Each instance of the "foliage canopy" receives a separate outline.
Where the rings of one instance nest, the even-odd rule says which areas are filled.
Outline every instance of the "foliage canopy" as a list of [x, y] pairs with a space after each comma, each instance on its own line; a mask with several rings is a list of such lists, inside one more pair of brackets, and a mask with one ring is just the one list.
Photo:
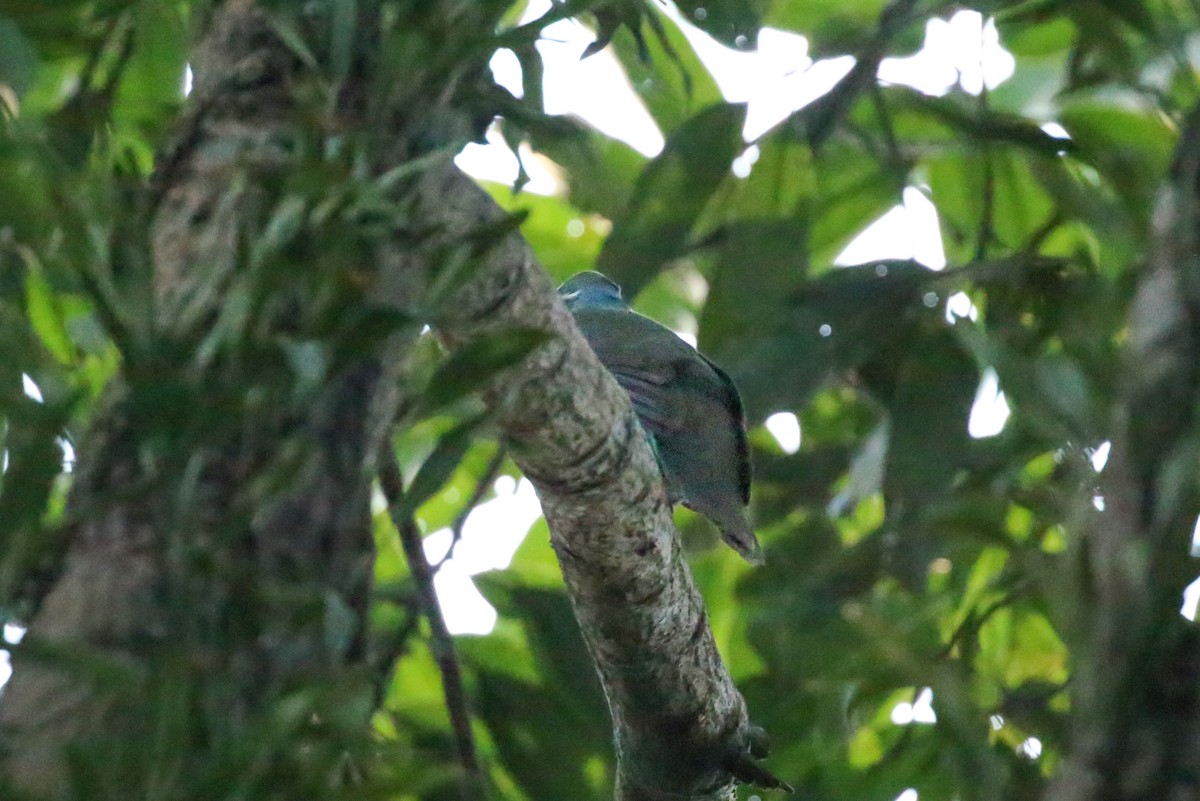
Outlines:
[[[456, 150], [496, 113], [500, 131], [561, 167], [564, 190], [554, 198], [489, 187], [555, 281], [592, 266], [620, 282], [639, 310], [680, 329], [695, 324], [700, 346], [739, 383], [749, 413], [756, 475], [752, 509], [768, 565], [749, 570], [692, 514], [677, 516], [715, 636], [755, 721], [772, 735], [771, 768], [807, 798], [887, 801], [911, 786], [922, 800], [1039, 798], [1068, 755], [1076, 667], [1088, 658], [1100, 603], [1080, 543], [1106, 504], [1095, 456], [1113, 436], [1132, 293], [1153, 248], [1154, 213], [1187, 112], [1197, 100], [1197, 6], [1173, 0], [975, 2], [1016, 60], [1010, 80], [974, 96], [957, 86], [937, 97], [874, 79], [881, 59], [919, 49], [927, 23], [968, 6], [907, 0], [715, 0], [675, 3], [687, 20], [730, 48], [751, 48], [762, 25], [804, 34], [814, 59], [853, 55], [857, 65], [832, 91], [746, 144], [743, 106], [726, 103], [673, 15], [640, 0], [587, 0], [557, 4], [543, 19], [519, 23], [525, 3], [487, 2], [457, 18], [396, 29], [375, 52], [376, 83], [354, 87], [356, 14], [420, 20], [419, 2], [269, 3], [277, 34], [313, 69], [312, 86], [293, 86], [310, 118], [302, 165], [262, 198], [255, 238], [236, 277], [215, 266], [211, 290], [226, 295], [217, 324], [184, 301], [167, 329], [157, 321], [145, 205], [188, 117], [182, 85], [192, 42], [212, 11], [206, 2], [138, 0], [0, 0], [0, 449], [0, 610], [21, 623], [57, 573], [75, 517], [63, 460], [102, 411], [119, 376], [165, 476], [186, 475], [188, 454], [207, 445], [207, 422], [246, 413], [245, 386], [265, 382], [270, 402], [312, 404], [321, 381], [403, 326], [438, 321], [437, 296], [405, 314], [360, 305], [353, 270], [400, 215], [387, 196], [428, 158]], [[377, 550], [371, 616], [377, 659], [396, 665], [381, 686], [371, 737], [352, 736], [353, 713], [308, 727], [299, 710], [363, 709], [373, 702], [323, 686], [282, 698], [255, 745], [233, 730], [218, 754], [178, 763], [169, 749], [189, 740], [166, 658], [149, 713], [164, 736], [159, 766], [206, 764], [206, 772], [162, 778], [165, 798], [367, 797], [438, 799], [456, 796], [459, 767], [431, 644], [395, 528], [384, 510], [373, 519]], [[611, 798], [613, 748], [605, 704], [560, 582], [544, 523], [537, 523], [508, 568], [477, 579], [500, 618], [492, 635], [455, 639], [490, 792], [498, 800]], [[406, 380], [412, 400], [393, 443], [409, 485], [408, 505], [426, 531], [454, 524], [497, 453], [475, 392], [541, 342], [535, 332], [515, 331], [447, 356], [429, 336], [417, 343]], [[579, 18], [619, 60], [667, 142], [652, 159], [578, 121], [543, 114], [538, 36], [550, 19]], [[382, 122], [425, 86], [462, 85], [455, 113], [421, 119], [412, 161], [380, 176], [360, 160], [371, 146], [325, 126], [330, 101], [359, 90]], [[936, 208], [948, 267], [938, 271], [908, 260], [835, 267], [834, 259], [861, 231], [900, 202], [906, 189], [918, 191]], [[986, 373], [994, 370], [1012, 413], [999, 435], [972, 439], [966, 423]], [[1186, 459], [1154, 488], [1173, 516], [1195, 518], [1195, 471]], [[483, 66], [499, 46], [516, 53], [526, 82], [521, 100], [490, 83]], [[779, 410], [798, 414], [804, 439], [798, 453], [783, 453], [762, 424]], [[269, 493], [304, 466], [280, 453], [249, 492]], [[316, 605], [329, 640], [353, 639], [335, 604]], [[364, 786], [332, 780], [352, 762], [387, 766]], [[896, 720], [929, 687], [937, 722]], [[1189, 531], [1175, 531], [1153, 556], [1184, 563]], [[314, 301], [290, 332], [273, 327], [299, 296]], [[1187, 433], [1181, 429], [1150, 434], [1143, 447], [1168, 451]], [[758, 155], [747, 178], [728, 167], [750, 145]], [[475, 269], [466, 255], [443, 275], [452, 284]], [[970, 317], [946, 312], [957, 292], [971, 300]], [[72, 668], [107, 675], [114, 666], [78, 658]], [[508, 230], [481, 231], [474, 253]], [[256, 759], [292, 755], [255, 775]], [[24, 375], [38, 385], [42, 401], [25, 395]], [[179, 488], [169, 479], [130, 492]]]

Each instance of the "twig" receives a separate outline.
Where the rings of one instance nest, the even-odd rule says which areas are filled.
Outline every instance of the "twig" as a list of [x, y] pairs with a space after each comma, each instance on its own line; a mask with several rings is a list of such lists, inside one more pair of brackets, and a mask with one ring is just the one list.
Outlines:
[[1065, 222], [1065, 217], [1057, 206], [1043, 223], [1033, 232], [1019, 250], [1022, 254], [1036, 255], [1047, 238]]
[[903, 159], [891, 119], [891, 115], [884, 100], [879, 84], [876, 82], [871, 89], [871, 98], [884, 135], [885, 143], [892, 166], [903, 164]]
[[381, 486], [388, 503], [390, 516], [399, 533], [401, 544], [417, 587], [418, 599], [431, 628], [431, 650], [441, 673], [444, 694], [459, 761], [465, 772], [462, 794], [467, 801], [486, 798], [485, 776], [479, 762], [471, 730], [471, 722], [460, 670], [451, 636], [447, 628], [438, 603], [433, 582], [433, 572], [424, 554], [420, 533], [411, 515], [399, 516], [404, 492], [402, 475], [394, 453], [387, 447], [381, 460], [379, 476]]
[[[975, 255], [976, 261], [981, 261], [986, 258], [989, 248], [995, 237], [995, 169], [993, 148], [991, 142], [983, 142], [982, 156], [984, 163], [983, 205], [978, 238]], [[980, 93], [980, 106], [982, 111], [987, 112], [988, 103], [986, 86]]]
[[1024, 587], [1019, 586], [1005, 593], [999, 598], [977, 614], [968, 613], [952, 633], [942, 650], [941, 658], [949, 658], [969, 629], [973, 629], [977, 632], [991, 616], [1015, 601]]
[[398, 633], [388, 639], [386, 650], [373, 659], [374, 689], [374, 708], [378, 709], [383, 707], [386, 700], [389, 684], [391, 669], [406, 652], [409, 639], [417, 632], [419, 619], [421, 614], [419, 599], [413, 598], [407, 601], [406, 618]]
[[893, 0], [881, 13], [876, 33], [867, 44], [856, 56], [856, 62], [847, 74], [826, 94], [798, 112], [796, 119], [803, 121], [810, 146], [816, 152], [833, 132], [839, 120], [845, 115], [862, 92], [877, 84], [879, 65], [886, 54], [889, 43], [910, 21], [919, 0]]
[[477, 483], [472, 494], [453, 523], [452, 530], [452, 539], [446, 553], [433, 567], [434, 572], [439, 571], [444, 564], [453, 557], [455, 550], [461, 539], [466, 521], [470, 514], [481, 501], [494, 482], [507, 455], [505, 448], [501, 445], [488, 464], [483, 475]]

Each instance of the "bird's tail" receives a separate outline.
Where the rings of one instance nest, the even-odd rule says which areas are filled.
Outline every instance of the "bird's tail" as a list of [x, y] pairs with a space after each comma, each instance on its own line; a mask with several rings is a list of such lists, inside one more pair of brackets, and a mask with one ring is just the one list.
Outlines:
[[725, 525], [721, 526], [721, 536], [724, 541], [749, 563], [756, 566], [764, 564], [764, 558], [758, 541], [752, 528], [743, 517], [735, 521], [730, 521]]

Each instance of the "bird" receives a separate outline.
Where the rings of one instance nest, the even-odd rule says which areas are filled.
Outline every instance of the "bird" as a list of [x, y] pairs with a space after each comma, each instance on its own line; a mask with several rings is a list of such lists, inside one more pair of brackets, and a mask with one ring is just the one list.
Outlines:
[[738, 390], [727, 373], [668, 328], [628, 307], [617, 284], [598, 271], [577, 272], [557, 290], [589, 345], [603, 365], [630, 397], [632, 407], [655, 452], [671, 504], [680, 503], [716, 524], [724, 541], [751, 564], [762, 564], [761, 549], [746, 513], [750, 495], [751, 471], [744, 410]]

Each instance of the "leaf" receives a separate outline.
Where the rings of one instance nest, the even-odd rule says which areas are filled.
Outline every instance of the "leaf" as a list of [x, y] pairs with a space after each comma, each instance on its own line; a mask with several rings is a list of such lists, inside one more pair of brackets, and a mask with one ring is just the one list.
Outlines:
[[[330, 31], [330, 60], [331, 84], [339, 90], [343, 85], [350, 71], [355, 37], [355, 28], [359, 11], [356, 0], [340, 0], [332, 4]], [[331, 93], [331, 101], [336, 100], [337, 90]]]
[[1157, 110], [1144, 107], [1138, 99], [1125, 96], [1111, 98], [1095, 95], [1074, 95], [1064, 104], [1060, 113], [1061, 122], [1088, 161], [1096, 167], [1109, 185], [1122, 196], [1126, 212], [1147, 225], [1155, 193], [1169, 166], [1177, 134]]
[[[8, 86], [18, 96], [22, 95], [32, 79], [38, 60], [36, 49], [12, 20], [0, 16], [0, 85]], [[0, 109], [4, 109], [4, 103], [0, 101]]]
[[[488, 643], [473, 643], [471, 653], [477, 679], [476, 707], [496, 747], [499, 760], [530, 799], [611, 799], [611, 731], [607, 724], [603, 694], [566, 596], [559, 590], [534, 589], [520, 585], [507, 576], [493, 573], [480, 577], [479, 586], [504, 621], [518, 621], [537, 669], [537, 680], [531, 680], [495, 663], [503, 654], [488, 654]], [[541, 699], [541, 703], [529, 704], [531, 696]], [[506, 638], [516, 633], [505, 629]], [[491, 647], [507, 645], [503, 641]]]
[[[887, 5], [887, 0], [806, 0], [800, 3], [793, 0], [771, 0], [762, 23], [767, 26], [802, 33], [809, 41], [809, 54], [813, 59], [855, 52], [874, 33], [878, 19]], [[922, 27], [909, 25], [901, 42], [902, 49], [915, 50], [921, 46], [923, 31]]]
[[402, 519], [413, 516], [421, 505], [434, 496], [450, 477], [463, 459], [471, 445], [476, 431], [488, 416], [484, 413], [461, 422], [440, 437], [432, 452], [420, 466], [394, 515]]
[[765, 0], [680, 0], [675, 4], [688, 20], [727, 46], [739, 50], [752, 50], [761, 23], [760, 19]]
[[889, 516], [916, 513], [934, 496], [948, 492], [957, 473], [963, 466], [969, 441], [967, 423], [979, 382], [979, 373], [974, 360], [959, 345], [951, 331], [942, 329], [924, 337], [912, 346], [909, 358], [900, 371], [895, 392], [888, 405], [891, 423], [884, 478], [884, 489]]
[[[774, 258], [763, 258], [767, 269], [748, 272], [739, 269], [737, 250], [716, 276], [716, 288], [701, 317], [701, 347], [732, 376], [739, 387], [751, 418], [760, 418], [777, 409], [801, 409], [817, 389], [833, 374], [853, 369], [887, 348], [902, 346], [914, 317], [932, 313], [922, 305], [919, 289], [932, 272], [916, 263], [894, 261], [834, 269], [808, 281], [796, 282], [797, 271], [793, 266], [791, 277], [783, 259], [800, 259], [800, 254], [788, 251], [790, 240], [768, 226], [747, 227], [746, 236], [762, 243], [749, 250], [751, 258], [764, 257], [770, 247], [777, 250]], [[729, 241], [738, 242], [736, 231]]]
[[431, 414], [485, 386], [501, 371], [518, 364], [550, 337], [544, 330], [519, 329], [496, 333], [473, 341], [456, 350], [437, 370], [419, 401], [421, 415]]
[[700, 113], [671, 133], [663, 152], [648, 165], [639, 178], [631, 202], [623, 214], [614, 221], [613, 229], [597, 260], [597, 268], [622, 286], [630, 298], [669, 261], [686, 253], [694, 224], [718, 186], [730, 175], [730, 166], [740, 144], [746, 106], [727, 104], [712, 107]]
[[6, 603], [10, 593], [17, 588], [10, 584], [13, 580], [28, 574], [57, 543], [40, 529], [55, 481], [63, 469], [63, 452], [59, 441], [70, 407], [38, 403], [28, 398], [22, 397], [5, 403], [3, 408], [6, 426], [0, 460], [7, 464], [0, 478], [0, 551], [5, 558], [0, 595]]
[[[949, 259], [967, 262], [979, 251], [984, 236], [988, 248], [1016, 249], [1033, 237], [1054, 211], [1054, 204], [1030, 167], [1043, 161], [1010, 146], [983, 150], [964, 148], [959, 151], [932, 157], [926, 162], [931, 196], [941, 213], [944, 246]], [[981, 229], [986, 213], [990, 213], [991, 231]], [[987, 197], [990, 192], [992, 199], [989, 212]]]
[[664, 132], [670, 133], [698, 111], [722, 101], [722, 95], [713, 78], [677, 25], [655, 8], [646, 21], [654, 35], [647, 37], [642, 29], [622, 29], [613, 39], [613, 48], [628, 76], [634, 90], [645, 104], [653, 119]]
[[[751, 419], [760, 419], [773, 410], [801, 407], [796, 396], [806, 394], [792, 383], [805, 381], [797, 375], [816, 365], [804, 352], [808, 341], [789, 325], [794, 303], [803, 289], [802, 277], [806, 271], [805, 255], [801, 246], [807, 226], [787, 220], [746, 220], [725, 226], [710, 283], [710, 296], [699, 319], [699, 348], [725, 369], [739, 387]], [[793, 365], [781, 382], [778, 368], [784, 359]], [[756, 265], [754, 270], [745, 270], [747, 264]]]
[[75, 352], [58, 299], [53, 293], [40, 269], [31, 263], [25, 277], [26, 301], [30, 324], [44, 346], [62, 365], [71, 364], [74, 360]]
[[540, 264], [558, 281], [564, 280], [585, 266], [593, 263], [603, 243], [603, 232], [605, 221], [584, 213], [561, 198], [524, 193], [514, 195], [508, 186], [485, 183], [484, 187], [505, 211], [521, 210], [527, 214], [521, 228], [521, 232]]
[[458, 289], [477, 275], [479, 271], [489, 264], [485, 257], [489, 251], [518, 230], [528, 213], [524, 211], [518, 211], [479, 224], [465, 235], [457, 247], [452, 247], [438, 264], [426, 293], [425, 302], [429, 309], [429, 316], [434, 318], [447, 313], [447, 305]]
[[607, 136], [571, 119], [561, 119], [550, 125], [525, 122], [524, 127], [535, 150], [546, 155], [566, 170], [568, 182], [567, 197], [574, 206], [582, 211], [597, 213], [612, 219], [620, 215], [628, 204], [639, 174], [645, 169], [648, 159], [625, 143]]
[[943, 97], [932, 97], [907, 88], [893, 87], [888, 92], [889, 102], [901, 108], [906, 107], [944, 124], [957, 134], [955, 140], [961, 147], [964, 142], [988, 142], [1018, 146], [1038, 155], [1049, 157], [1073, 153], [1076, 149], [1074, 142], [1049, 135], [1035, 122], [1024, 117], [983, 107], [973, 98], [967, 99], [954, 95]]
[[860, 148], [835, 139], [826, 143], [814, 163], [816, 178], [816, 191], [805, 211], [809, 219], [808, 248], [812, 267], [826, 268], [853, 238], [886, 212], [901, 202], [906, 178], [904, 172], [880, 163]]
[[188, 26], [179, 7], [173, 3], [137, 3], [137, 12], [133, 14], [133, 47], [128, 63], [121, 76], [112, 110], [112, 122], [125, 137], [125, 142], [135, 147], [139, 159], [147, 169], [153, 156], [153, 149], [183, 99], [182, 86], [187, 57]]
[[300, 233], [304, 225], [308, 212], [308, 200], [298, 195], [288, 195], [278, 202], [264, 228], [253, 244], [252, 263], [259, 264], [274, 258], [278, 258]]

